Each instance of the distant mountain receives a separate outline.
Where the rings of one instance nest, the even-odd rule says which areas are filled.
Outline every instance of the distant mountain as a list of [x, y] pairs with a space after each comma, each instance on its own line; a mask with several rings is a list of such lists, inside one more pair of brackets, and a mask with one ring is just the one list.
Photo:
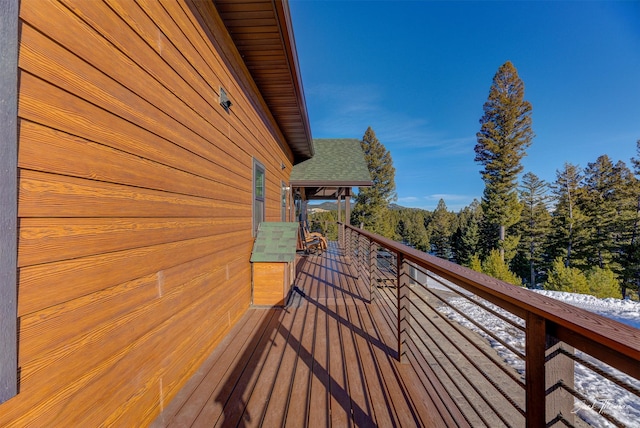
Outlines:
[[[330, 201], [326, 201], [319, 204], [309, 204], [308, 207], [309, 210], [318, 209], [329, 211], [337, 211], [337, 201], [334, 202]], [[405, 207], [393, 203], [388, 207], [392, 210], [396, 210], [405, 209]], [[343, 210], [345, 205], [345, 204], [344, 200], [342, 204]], [[351, 206], [353, 207], [354, 204], [352, 200]]]
[[[337, 211], [337, 202], [325, 201], [325, 202], [318, 204], [309, 204], [308, 207], [309, 210], [319, 210], [317, 209], [328, 211]], [[344, 208], [344, 201], [342, 207]]]

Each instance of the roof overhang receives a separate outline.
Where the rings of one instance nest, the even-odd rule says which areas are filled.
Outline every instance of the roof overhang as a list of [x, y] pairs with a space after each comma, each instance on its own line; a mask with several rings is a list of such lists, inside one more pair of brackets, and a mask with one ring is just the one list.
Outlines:
[[310, 158], [314, 155], [314, 149], [297, 55], [291, 19], [287, 0], [252, 0], [248, 2], [233, 0], [212, 0], [255, 83], [292, 152], [297, 163]]

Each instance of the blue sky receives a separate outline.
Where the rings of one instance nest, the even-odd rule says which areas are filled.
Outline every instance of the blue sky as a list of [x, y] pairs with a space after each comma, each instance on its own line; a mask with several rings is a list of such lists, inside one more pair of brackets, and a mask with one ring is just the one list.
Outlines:
[[636, 154], [636, 141], [640, 139], [640, 1], [566, 1], [466, 1], [462, 2], [428, 1], [339, 1], [289, 0], [312, 134], [314, 138], [361, 138], [369, 125], [391, 153], [396, 171], [396, 187], [399, 205], [433, 210], [442, 197], [450, 210], [457, 211], [482, 195], [484, 187], [473, 152], [483, 106], [496, 70], [507, 60], [512, 61], [525, 85], [525, 97], [533, 106], [533, 129], [536, 135], [523, 161], [524, 169], [549, 182], [555, 181], [555, 172], [568, 162], [584, 167], [602, 154], [627, 162]]

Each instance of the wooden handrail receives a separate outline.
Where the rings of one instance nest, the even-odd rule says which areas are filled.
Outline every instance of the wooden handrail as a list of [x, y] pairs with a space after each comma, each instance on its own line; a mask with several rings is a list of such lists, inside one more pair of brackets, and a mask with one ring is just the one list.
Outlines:
[[563, 341], [636, 378], [640, 378], [640, 330], [605, 317], [534, 292], [522, 287], [515, 286], [456, 264], [425, 253], [376, 234], [345, 224], [345, 228], [352, 230], [385, 247], [403, 255], [404, 259], [412, 262], [434, 273], [524, 319], [531, 313], [542, 317], [547, 325], [547, 333]]

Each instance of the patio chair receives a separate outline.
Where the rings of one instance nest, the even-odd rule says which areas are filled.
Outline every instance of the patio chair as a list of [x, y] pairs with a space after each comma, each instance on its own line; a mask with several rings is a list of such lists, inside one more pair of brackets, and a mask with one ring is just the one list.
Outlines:
[[305, 222], [301, 220], [300, 225], [300, 237], [303, 248], [306, 254], [312, 253], [317, 254], [321, 254], [326, 250], [328, 246], [326, 238], [321, 234], [317, 232], [310, 232]]

